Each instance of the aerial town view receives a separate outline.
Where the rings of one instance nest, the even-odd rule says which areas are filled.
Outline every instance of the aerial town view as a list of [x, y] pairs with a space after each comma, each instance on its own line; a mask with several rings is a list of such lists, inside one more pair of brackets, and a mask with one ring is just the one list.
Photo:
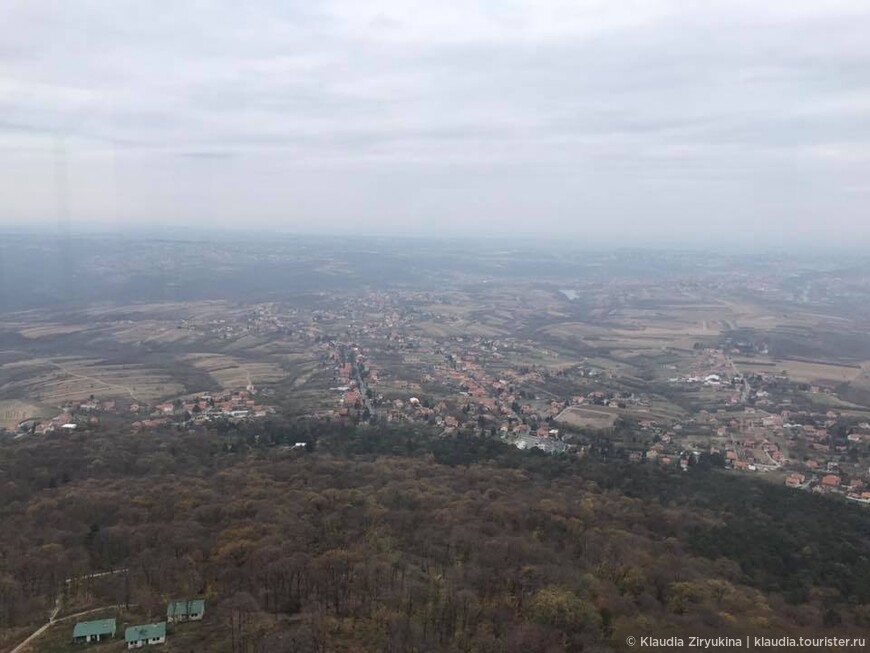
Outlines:
[[184, 2], [7, 0], [0, 10], [0, 653], [581, 653], [773, 651], [843, 653], [870, 650], [870, 5], [860, 0], [742, 2], [738, 0], [277, 0]]
[[[602, 539], [582, 556], [601, 565], [614, 554], [627, 579], [581, 561], [636, 605], [654, 579], [620, 554], [607, 553], [631, 520], [657, 520], [638, 547], [652, 556], [664, 534], [714, 567], [663, 582], [661, 617], [674, 628], [688, 628], [714, 598], [700, 599], [726, 559], [733, 560], [719, 590], [738, 593], [725, 602], [742, 616], [713, 616], [707, 626], [779, 632], [863, 624], [861, 561], [842, 577], [839, 556], [862, 556], [870, 506], [870, 362], [868, 267], [862, 257], [792, 261], [788, 257], [680, 252], [577, 252], [559, 246], [517, 249], [498, 244], [476, 247], [474, 261], [455, 266], [444, 259], [468, 260], [468, 246], [455, 242], [290, 239], [237, 247], [218, 241], [143, 242], [133, 257], [90, 256], [108, 244], [83, 236], [65, 263], [82, 283], [62, 297], [33, 301], [57, 267], [29, 279], [0, 321], [0, 448], [8, 517], [20, 525], [2, 535], [13, 552], [27, 531], [46, 552], [20, 568], [7, 556], [7, 641], [27, 634], [25, 610], [58, 610], [27, 651], [56, 651], [74, 641], [167, 643], [176, 650], [223, 650], [218, 640], [243, 650], [313, 651], [348, 645], [362, 637], [354, 619], [374, 627], [383, 618], [351, 590], [368, 575], [366, 556], [389, 559], [404, 518], [435, 500], [423, 486], [404, 487], [411, 461], [455, 475], [435, 482], [462, 486], [476, 478], [490, 516], [475, 537], [495, 543], [514, 507], [500, 506], [500, 485], [575, 525], [540, 542], [547, 552], [575, 560], [571, 542]], [[577, 642], [612, 641], [644, 623], [638, 607], [605, 608], [602, 593], [572, 628]], [[338, 500], [366, 515], [358, 526], [346, 515], [337, 534], [307, 526], [318, 511]], [[160, 612], [180, 595], [218, 608], [184, 629]], [[458, 496], [435, 510], [450, 536], [443, 546], [459, 546], [480, 527], [457, 521]], [[52, 240], [20, 236], [2, 250], [6, 262], [51, 255]], [[363, 498], [387, 481], [417, 496], [401, 513], [386, 494], [376, 509]], [[171, 281], [215, 254], [227, 261], [222, 271], [180, 288]], [[807, 518], [811, 524], [816, 557], [792, 559], [778, 539], [785, 532], [804, 542]], [[530, 602], [571, 601], [541, 567], [543, 588], [530, 591]], [[296, 279], [296, 286], [254, 283], [260, 258], [282, 260], [272, 271], [275, 279]], [[416, 542], [403, 565], [435, 564], [438, 549]], [[342, 565], [344, 599], [326, 594], [324, 570]], [[157, 279], [146, 275], [150, 257], [184, 249]], [[591, 517], [597, 510], [652, 510], [650, 517]], [[277, 494], [261, 492], [283, 478], [284, 516], [272, 515]], [[429, 640], [410, 626], [392, 650]], [[150, 543], [128, 538], [151, 526], [165, 541]], [[378, 601], [398, 601], [413, 589], [399, 585]], [[553, 624], [532, 637], [546, 644], [561, 627]], [[674, 608], [677, 590], [689, 592], [691, 608]], [[623, 615], [607, 627], [598, 620], [611, 609]], [[109, 497], [129, 493], [130, 513]], [[413, 274], [404, 271], [408, 254], [417, 259]], [[258, 629], [245, 634], [238, 621], [250, 620]], [[179, 526], [192, 509], [197, 527]], [[75, 554], [52, 548], [59, 536]], [[74, 521], [59, 517], [76, 502]], [[836, 594], [816, 594], [819, 585], [836, 588]], [[56, 522], [61, 530], [50, 536], [44, 524]], [[760, 600], [767, 617], [752, 616]], [[255, 514], [275, 523], [272, 534]]]
[[0, 323], [3, 339], [1, 425], [13, 440], [57, 432], [90, 433], [108, 424], [128, 432], [233, 430], [243, 423], [246, 433], [275, 415], [304, 424], [321, 423], [375, 428], [380, 425], [414, 425], [445, 438], [459, 433], [497, 439], [518, 448], [687, 469], [701, 462], [802, 490], [870, 504], [870, 361], [870, 341], [860, 327], [866, 309], [853, 308], [870, 294], [862, 267], [851, 271], [780, 267], [780, 261], [758, 262], [733, 273], [724, 259], [722, 269], [698, 277], [670, 266], [669, 254], [650, 261], [669, 281], [645, 278], [649, 270], [613, 272], [606, 278], [586, 273], [615, 263], [611, 256], [584, 255], [579, 278], [547, 274], [538, 279], [464, 272], [462, 278], [416, 289], [406, 282], [351, 290], [318, 291], [266, 301], [220, 300], [131, 304], [78, 304], [75, 311], [33, 310], [7, 315]]

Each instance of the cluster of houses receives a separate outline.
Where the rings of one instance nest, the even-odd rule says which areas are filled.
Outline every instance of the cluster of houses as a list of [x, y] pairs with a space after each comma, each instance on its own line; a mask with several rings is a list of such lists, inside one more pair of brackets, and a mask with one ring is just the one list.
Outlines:
[[786, 479], [785, 484], [789, 487], [797, 489], [809, 490], [817, 493], [828, 494], [840, 494], [851, 500], [870, 505], [870, 491], [866, 491], [866, 483], [860, 479], [853, 479], [846, 484], [839, 474], [831, 473], [818, 476], [808, 476], [799, 472], [792, 472]]
[[173, 421], [181, 421], [185, 423], [200, 423], [217, 418], [225, 418], [242, 419], [256, 417], [262, 417], [275, 412], [275, 408], [261, 405], [254, 398], [258, 391], [252, 384], [244, 390], [219, 392], [212, 394], [206, 393], [193, 398], [162, 403], [156, 406], [150, 419], [138, 420], [132, 424], [134, 430], [155, 428], [168, 424]]
[[99, 418], [95, 415], [84, 416], [80, 414], [73, 414], [69, 409], [65, 407], [63, 412], [51, 419], [42, 421], [35, 419], [27, 420], [18, 424], [17, 429], [19, 434], [45, 435], [50, 433], [59, 432], [69, 432], [99, 424]]
[[181, 319], [175, 329], [206, 334], [225, 340], [238, 338], [250, 334], [280, 334], [286, 337], [303, 333], [308, 321], [298, 319], [300, 311], [296, 308], [283, 305], [279, 307], [273, 304], [260, 304], [243, 313], [231, 312], [220, 318], [207, 316], [203, 319]]
[[53, 418], [46, 420], [30, 419], [18, 424], [17, 432], [38, 435], [43, 435], [55, 432], [68, 432], [99, 424], [98, 413], [110, 413], [116, 410], [115, 401], [111, 400], [100, 401], [92, 396], [88, 400], [75, 402], [66, 402], [60, 407], [62, 412]]
[[[217, 418], [241, 419], [266, 416], [275, 412], [274, 407], [261, 405], [254, 397], [259, 392], [252, 384], [244, 390], [216, 392], [212, 394], [206, 393], [192, 399], [182, 399], [162, 403], [152, 407], [134, 401], [126, 408], [134, 415], [151, 412], [147, 418], [140, 418], [133, 422], [132, 427], [136, 431], [158, 428], [174, 422], [199, 423]], [[65, 403], [60, 414], [49, 420], [27, 420], [18, 424], [17, 431], [21, 434], [42, 435], [55, 432], [69, 432], [95, 426], [100, 423], [99, 413], [114, 413], [117, 409], [115, 400], [102, 401], [92, 397], [86, 401]]]
[[[167, 638], [167, 624], [201, 620], [205, 612], [205, 601], [201, 599], [174, 600], [168, 604], [166, 620], [156, 623], [128, 626], [124, 632], [124, 639], [128, 649], [133, 649], [165, 643]], [[117, 621], [113, 618], [77, 623], [73, 631], [73, 642], [84, 644], [96, 643], [115, 638], [117, 633]]]

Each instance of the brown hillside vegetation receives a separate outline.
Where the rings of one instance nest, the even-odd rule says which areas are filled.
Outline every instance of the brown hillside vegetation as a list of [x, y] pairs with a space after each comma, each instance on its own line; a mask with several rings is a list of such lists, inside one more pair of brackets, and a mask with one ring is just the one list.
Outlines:
[[[4, 447], [0, 473], [3, 529], [0, 533], [0, 623], [7, 641], [13, 628], [42, 623], [64, 578], [127, 566], [130, 580], [96, 583], [83, 595], [68, 597], [82, 606], [132, 603], [158, 618], [168, 597], [205, 595], [213, 608], [194, 642], [187, 634], [184, 650], [269, 652], [310, 651], [621, 651], [628, 635], [704, 634], [859, 632], [870, 618], [865, 591], [832, 577], [794, 592], [787, 577], [756, 558], [763, 549], [788, 550], [791, 544], [763, 531], [749, 545], [716, 535], [732, 525], [733, 507], [701, 496], [690, 510], [665, 489], [684, 482], [684, 476], [639, 471], [624, 489], [608, 486], [607, 471], [467, 441], [411, 441], [411, 434], [369, 434], [321, 436], [316, 452], [287, 451], [275, 446], [252, 448], [243, 436], [167, 434], [144, 438], [81, 436], [75, 441], [52, 438]], [[866, 512], [847, 507], [843, 538], [866, 532]], [[805, 534], [807, 564], [826, 565], [819, 551], [827, 535]], [[858, 585], [866, 571], [866, 538], [863, 550], [847, 542], [858, 562], [849, 571]], [[702, 482], [683, 486], [681, 492], [695, 493], [721, 475], [707, 471]], [[752, 489], [739, 502], [750, 512], [763, 509], [748, 502]], [[805, 579], [817, 572], [810, 567], [796, 570]], [[813, 510], [813, 497], [799, 496]]]

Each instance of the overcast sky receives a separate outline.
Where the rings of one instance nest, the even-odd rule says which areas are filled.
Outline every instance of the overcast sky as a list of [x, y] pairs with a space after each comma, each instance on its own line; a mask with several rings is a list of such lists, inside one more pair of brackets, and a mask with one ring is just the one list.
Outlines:
[[870, 243], [870, 3], [865, 0], [684, 0], [486, 0], [340, 0], [196, 2], [3, 0], [0, 17], [0, 226], [95, 226], [117, 231], [128, 226], [241, 227], [267, 231], [533, 235], [662, 242], [740, 241]]

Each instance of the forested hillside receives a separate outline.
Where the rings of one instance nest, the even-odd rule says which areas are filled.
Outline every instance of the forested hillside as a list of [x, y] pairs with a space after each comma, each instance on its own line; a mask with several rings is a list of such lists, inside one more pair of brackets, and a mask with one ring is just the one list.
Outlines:
[[[8, 643], [28, 626], [43, 623], [65, 579], [111, 569], [130, 569], [114, 580], [68, 591], [67, 600], [85, 605], [134, 604], [157, 618], [170, 597], [202, 595], [209, 600], [208, 629], [195, 650], [280, 653], [292, 651], [621, 651], [627, 635], [809, 634], [863, 632], [870, 624], [870, 517], [862, 508], [728, 476], [701, 464], [684, 473], [524, 453], [495, 442], [469, 438], [438, 439], [422, 433], [368, 429], [303, 433], [273, 422], [260, 433], [166, 433], [141, 436], [89, 433], [0, 444], [0, 631]], [[304, 450], [285, 447], [301, 437], [312, 443]]]

